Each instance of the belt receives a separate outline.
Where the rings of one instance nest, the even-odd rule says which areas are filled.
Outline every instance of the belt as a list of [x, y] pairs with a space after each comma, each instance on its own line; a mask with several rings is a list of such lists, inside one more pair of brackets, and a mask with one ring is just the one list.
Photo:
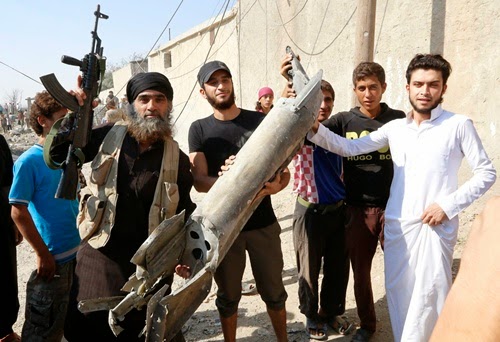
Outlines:
[[309, 209], [313, 209], [321, 214], [325, 214], [334, 212], [335, 211], [344, 205], [344, 201], [342, 200], [332, 204], [321, 204], [311, 203], [302, 198], [302, 197], [298, 196], [297, 199], [298, 203], [299, 203], [303, 206]]

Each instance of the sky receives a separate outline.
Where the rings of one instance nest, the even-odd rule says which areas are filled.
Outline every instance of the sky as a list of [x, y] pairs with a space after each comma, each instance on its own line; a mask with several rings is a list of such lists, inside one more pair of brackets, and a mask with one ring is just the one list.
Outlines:
[[[80, 73], [79, 68], [61, 63], [61, 56], [66, 55], [80, 59], [91, 50], [91, 32], [94, 28], [95, 22], [94, 12], [99, 4], [101, 12], [109, 16], [108, 20], [99, 19], [97, 32], [101, 40], [108, 66], [120, 64], [138, 54], [145, 56], [153, 48], [168, 42], [169, 36], [173, 39], [197, 25], [219, 14], [229, 1], [228, 11], [234, 6], [236, 0], [159, 0], [137, 1], [99, 0], [95, 2], [87, 0], [24, 0], [14, 1], [2, 1], [2, 15], [0, 21], [0, 104], [4, 104], [15, 89], [22, 92], [22, 98], [32, 97], [44, 88], [39, 82], [39, 77], [53, 72], [61, 84], [68, 90], [75, 87], [77, 77]], [[172, 20], [158, 42], [154, 45], [171, 18]], [[26, 100], [21, 104], [26, 107]]]

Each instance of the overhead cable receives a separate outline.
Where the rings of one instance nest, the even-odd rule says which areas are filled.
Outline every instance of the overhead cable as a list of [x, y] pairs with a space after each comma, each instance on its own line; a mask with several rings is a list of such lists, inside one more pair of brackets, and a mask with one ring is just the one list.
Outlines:
[[[192, 88], [190, 93], [181, 111], [175, 120], [173, 124], [174, 126], [179, 118], [180, 118], [184, 111], [193, 93], [195, 88], [196, 88], [197, 80], [195, 80], [195, 81]], [[227, 0], [226, 3], [223, 14], [216, 31], [214, 37], [214, 42], [216, 41], [218, 34], [224, 18], [225, 17], [230, 0]], [[211, 50], [213, 46], [213, 44], [212, 44], [209, 49], [204, 60], [204, 65], [208, 59], [210, 55]]]
[[28, 78], [29, 79], [30, 79], [39, 84], [41, 84], [41, 83], [28, 75], [22, 72], [7, 64], [1, 61], [0, 60], [0, 64], [2, 64], [18, 73]]
[[[142, 67], [142, 63], [147, 59], [150, 54], [154, 49], [156, 45], [168, 27], [178, 11], [184, 0], [181, 0], [178, 5], [176, 9], [160, 34], [145, 57], [143, 59], [138, 65], [140, 69], [144, 72], [147, 72]], [[115, 93], [120, 93], [126, 86], [128, 82], [127, 80], [127, 82]]]
[[284, 30], [290, 40], [297, 48], [299, 50], [305, 54], [311, 56], [316, 56], [321, 54], [325, 51], [335, 42], [345, 29], [352, 19], [357, 9], [357, 7], [356, 6], [354, 10], [342, 28], [339, 32], [333, 39], [329, 44], [320, 51], [316, 52], [313, 51], [309, 52], [307, 51], [303, 48], [298, 45], [293, 39], [287, 29], [284, 22], [281, 14], [279, 8], [278, 3], [277, 5], [277, 11]]

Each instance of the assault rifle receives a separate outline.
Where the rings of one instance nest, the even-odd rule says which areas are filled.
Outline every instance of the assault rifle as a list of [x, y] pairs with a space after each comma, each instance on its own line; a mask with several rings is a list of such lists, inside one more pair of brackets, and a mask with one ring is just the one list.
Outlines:
[[108, 19], [108, 16], [100, 12], [100, 5], [97, 5], [97, 10], [93, 13], [96, 16], [94, 30], [91, 32], [92, 36], [92, 45], [90, 53], [86, 54], [82, 60], [63, 55], [61, 59], [62, 63], [79, 67], [82, 74], [82, 82], [81, 86], [87, 96], [82, 107], [78, 105], [77, 99], [64, 89], [53, 73], [40, 77], [41, 81], [48, 92], [64, 107], [69, 109], [70, 113], [65, 119], [64, 125], [66, 129], [56, 133], [58, 142], [65, 141], [70, 143], [65, 160], [59, 164], [52, 162], [47, 165], [53, 169], [62, 168], [63, 172], [56, 192], [55, 197], [72, 200], [76, 198], [79, 177], [78, 173], [84, 161], [84, 157], [81, 149], [86, 146], [90, 138], [93, 120], [93, 114], [92, 101], [97, 97], [100, 87], [99, 80], [103, 77], [105, 70], [105, 59], [103, 56], [103, 49], [101, 46], [101, 40], [97, 34], [98, 19]]

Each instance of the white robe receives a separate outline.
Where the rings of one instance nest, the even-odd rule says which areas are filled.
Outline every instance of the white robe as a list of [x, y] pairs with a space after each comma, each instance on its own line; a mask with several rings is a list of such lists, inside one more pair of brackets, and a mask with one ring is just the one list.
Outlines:
[[[373, 151], [389, 145], [393, 159], [394, 175], [385, 214], [385, 224], [384, 237], [385, 283], [393, 333], [396, 341], [427, 341], [430, 337], [452, 282], [451, 265], [459, 226], [457, 214], [467, 207], [489, 189], [496, 179], [496, 172], [482, 145], [479, 137], [470, 119], [444, 110], [439, 106], [432, 111], [430, 120], [425, 120], [418, 127], [410, 113], [406, 118], [392, 121], [361, 139], [349, 140], [336, 135], [321, 125], [316, 135], [308, 135], [309, 140], [326, 149], [344, 156], [352, 156]], [[449, 219], [434, 228], [424, 224], [420, 218], [424, 210], [433, 203], [437, 203], [444, 211]], [[458, 188], [458, 171], [464, 155], [472, 169], [474, 175]]]

